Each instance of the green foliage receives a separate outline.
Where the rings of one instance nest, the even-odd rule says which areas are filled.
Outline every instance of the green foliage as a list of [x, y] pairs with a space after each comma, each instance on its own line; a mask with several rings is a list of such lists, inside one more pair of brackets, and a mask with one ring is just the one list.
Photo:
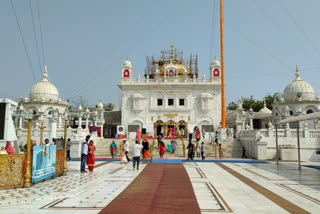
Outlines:
[[[250, 110], [250, 106], [253, 110], [253, 111], [257, 112], [263, 108], [264, 106], [264, 99], [266, 102], [266, 106], [271, 110], [272, 110], [272, 106], [276, 100], [278, 102], [280, 101], [280, 97], [282, 97], [282, 94], [278, 92], [277, 92], [273, 94], [273, 95], [269, 93], [261, 100], [257, 100], [251, 95], [249, 98], [241, 97], [240, 102], [242, 103], [242, 107], [246, 110]], [[227, 107], [227, 110], [233, 110], [237, 109], [237, 103], [232, 101], [232, 102], [229, 103]]]
[[234, 102], [230, 102], [227, 107], [227, 110], [236, 110], [237, 108], [237, 104]]

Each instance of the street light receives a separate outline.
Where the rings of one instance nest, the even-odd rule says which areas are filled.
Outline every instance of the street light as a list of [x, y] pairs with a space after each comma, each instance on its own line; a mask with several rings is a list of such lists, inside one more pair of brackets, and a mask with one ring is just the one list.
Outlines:
[[36, 119], [35, 117], [34, 119], [34, 114], [33, 114], [31, 109], [30, 109], [25, 113], [24, 118], [26, 121], [28, 125], [27, 145], [27, 160], [25, 177], [24, 182], [24, 187], [29, 187], [31, 184], [30, 179], [31, 181], [31, 135], [32, 123], [34, 123]]
[[65, 124], [64, 122], [64, 142], [65, 140], [64, 145], [64, 158], [65, 156], [64, 163], [64, 168], [63, 175], [67, 175], [67, 155], [66, 157], [67, 151], [66, 153], [67, 147], [67, 135], [68, 121], [69, 117], [70, 116], [66, 115], [64, 117]]

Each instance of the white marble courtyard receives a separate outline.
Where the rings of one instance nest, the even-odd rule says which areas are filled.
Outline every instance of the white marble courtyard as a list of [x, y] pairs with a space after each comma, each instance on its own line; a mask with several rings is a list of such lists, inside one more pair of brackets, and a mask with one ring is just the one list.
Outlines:
[[[118, 162], [96, 162], [100, 166], [96, 168], [94, 173], [79, 174], [79, 161], [68, 162], [68, 175], [36, 184], [29, 188], [24, 188], [0, 190], [0, 213], [70, 213], [97, 213], [102, 209], [126, 188], [143, 169], [146, 165], [142, 164], [140, 171], [132, 171], [132, 164], [122, 165]], [[254, 189], [231, 174], [216, 163], [210, 162], [187, 162], [183, 163], [191, 181], [200, 209], [202, 213], [222, 212], [241, 213], [290, 213], [285, 210]], [[320, 209], [320, 170], [304, 167], [300, 174], [295, 163], [281, 163], [280, 167], [276, 167], [275, 163], [258, 164], [238, 163], [221, 163], [225, 166], [239, 173], [243, 176], [303, 209], [311, 213], [318, 213]]]

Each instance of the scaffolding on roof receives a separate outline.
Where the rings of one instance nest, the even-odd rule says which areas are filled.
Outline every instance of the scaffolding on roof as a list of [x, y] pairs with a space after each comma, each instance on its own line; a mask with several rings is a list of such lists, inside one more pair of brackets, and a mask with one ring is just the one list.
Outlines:
[[157, 67], [160, 68], [168, 64], [172, 63], [176, 65], [184, 66], [187, 69], [188, 77], [193, 78], [193, 76], [198, 77], [198, 55], [194, 55], [190, 54], [190, 57], [186, 58], [183, 58], [183, 50], [172, 49], [170, 50], [163, 50], [161, 51], [161, 55], [158, 59], [153, 56], [147, 56], [146, 59], [145, 78], [148, 74], [150, 79], [154, 79], [155, 73]]

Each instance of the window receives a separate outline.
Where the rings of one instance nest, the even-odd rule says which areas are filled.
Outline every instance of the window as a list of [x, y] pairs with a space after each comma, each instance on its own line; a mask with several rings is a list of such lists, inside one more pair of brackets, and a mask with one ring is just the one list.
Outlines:
[[174, 104], [174, 99], [168, 99], [168, 106], [173, 106]]
[[157, 99], [157, 104], [158, 106], [162, 106], [163, 104], [163, 100], [161, 99]]
[[184, 106], [184, 101], [186, 100], [183, 99], [179, 99], [179, 104], [180, 106]]

